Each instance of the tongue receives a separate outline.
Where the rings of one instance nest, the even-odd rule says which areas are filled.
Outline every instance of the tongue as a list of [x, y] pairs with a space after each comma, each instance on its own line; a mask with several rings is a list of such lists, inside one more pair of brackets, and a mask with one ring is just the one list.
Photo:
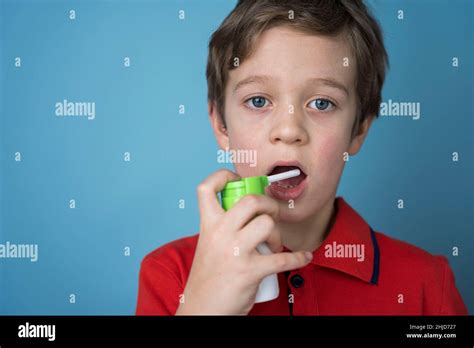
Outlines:
[[277, 184], [285, 185], [296, 186], [300, 184], [303, 179], [303, 176], [300, 174], [299, 176], [283, 180], [279, 181]]

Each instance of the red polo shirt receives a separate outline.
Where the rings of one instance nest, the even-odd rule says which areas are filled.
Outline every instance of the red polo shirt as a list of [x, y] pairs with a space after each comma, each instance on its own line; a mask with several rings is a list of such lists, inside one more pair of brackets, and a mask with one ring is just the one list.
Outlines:
[[[339, 197], [336, 200], [336, 217], [333, 225], [322, 245], [313, 252], [313, 261], [301, 269], [279, 274], [280, 296], [272, 301], [255, 304], [249, 314], [254, 315], [455, 315], [467, 315], [467, 310], [455, 285], [454, 275], [445, 257], [432, 255], [421, 249], [372, 230], [362, 217], [345, 202], [343, 198]], [[198, 234], [171, 242], [155, 250], [146, 256], [142, 262], [139, 278], [139, 288], [136, 315], [174, 315], [179, 304], [179, 296], [183, 293], [197, 244]]]

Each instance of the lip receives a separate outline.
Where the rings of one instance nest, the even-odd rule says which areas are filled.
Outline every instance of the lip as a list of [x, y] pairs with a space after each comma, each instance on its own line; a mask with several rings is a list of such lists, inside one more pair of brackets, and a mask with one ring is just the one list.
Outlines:
[[266, 188], [267, 193], [275, 199], [288, 202], [290, 200], [295, 200], [301, 196], [304, 192], [306, 188], [307, 184], [307, 180], [308, 176], [304, 167], [300, 162], [293, 160], [289, 161], [278, 161], [273, 164], [268, 170], [267, 175], [272, 172], [275, 167], [282, 166], [297, 166], [303, 171], [306, 176], [302, 182], [297, 186], [291, 189], [287, 189], [274, 184], [271, 185]]
[[296, 166], [300, 168], [304, 173], [304, 174], [308, 175], [306, 169], [300, 162], [295, 160], [285, 161], [281, 160], [274, 163], [267, 171], [266, 175], [268, 175], [272, 172], [275, 167], [282, 166]]

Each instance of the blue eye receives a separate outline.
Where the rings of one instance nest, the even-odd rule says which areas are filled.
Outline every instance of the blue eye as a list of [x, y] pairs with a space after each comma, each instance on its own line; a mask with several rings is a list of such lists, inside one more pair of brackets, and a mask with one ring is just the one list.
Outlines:
[[250, 98], [244, 103], [248, 104], [251, 100], [252, 106], [250, 105], [248, 105], [252, 108], [261, 108], [265, 106], [266, 104], [267, 99], [263, 97], [259, 96], [257, 96], [255, 97]]
[[318, 98], [310, 102], [310, 106], [313, 102], [315, 104], [315, 108], [318, 110], [322, 111], [326, 111], [328, 108], [336, 106], [332, 102], [326, 99], [320, 98]]

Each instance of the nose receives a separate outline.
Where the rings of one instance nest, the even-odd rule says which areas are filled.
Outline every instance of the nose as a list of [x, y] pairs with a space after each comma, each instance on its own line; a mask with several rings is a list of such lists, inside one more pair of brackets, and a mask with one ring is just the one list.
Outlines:
[[307, 143], [309, 139], [309, 135], [304, 125], [304, 117], [303, 112], [295, 107], [292, 107], [293, 113], [289, 112], [290, 108], [280, 111], [279, 115], [275, 115], [274, 120], [274, 124], [272, 127], [270, 134], [270, 140], [272, 144], [276, 144], [280, 142], [289, 145], [303, 145]]

